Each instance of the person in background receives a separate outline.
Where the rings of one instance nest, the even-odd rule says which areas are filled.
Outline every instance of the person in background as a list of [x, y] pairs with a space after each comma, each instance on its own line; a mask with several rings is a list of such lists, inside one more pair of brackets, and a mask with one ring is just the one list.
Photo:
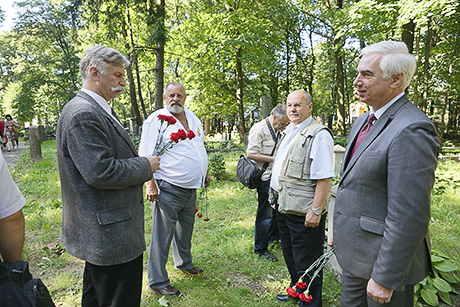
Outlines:
[[83, 280], [82, 307], [103, 306], [140, 306], [143, 268], [143, 253], [145, 249], [143, 183], [153, 178], [153, 173], [159, 169], [159, 157], [139, 157], [133, 143], [113, 110], [108, 103], [125, 89], [125, 66], [129, 65], [127, 59], [116, 50], [103, 46], [95, 46], [87, 49], [80, 62], [80, 68], [83, 86], [76, 96], [64, 106], [58, 124], [56, 134], [57, 153], [62, 193], [62, 242], [66, 247], [68, 253], [85, 261]]
[[436, 128], [429, 118], [409, 101], [404, 91], [408, 86], [416, 68], [415, 56], [409, 54], [407, 46], [403, 42], [384, 41], [365, 47], [362, 51], [354, 83], [361, 101], [370, 106], [370, 111], [360, 116], [353, 125], [348, 136], [348, 147], [345, 153], [335, 205], [333, 224], [333, 242], [336, 248], [337, 260], [343, 269], [341, 303], [343, 307], [364, 306], [414, 306], [414, 285], [424, 279], [431, 269], [429, 234], [428, 229], [430, 218], [430, 195], [434, 183], [439, 149]]
[[205, 186], [207, 170], [207, 154], [204, 145], [204, 131], [201, 123], [195, 114], [185, 107], [186, 94], [183, 85], [177, 82], [170, 82], [165, 87], [163, 97], [167, 106], [151, 114], [143, 125], [139, 151], [140, 156], [148, 156], [154, 153], [156, 142], [162, 122], [158, 116], [173, 117], [176, 123], [169, 125], [161, 136], [164, 143], [169, 141], [172, 133], [176, 133], [181, 129], [187, 132], [189, 139], [182, 140], [161, 155], [162, 165], [159, 171], [155, 174], [155, 178], [146, 183], [146, 199], [152, 202], [153, 223], [148, 264], [148, 291], [158, 295], [179, 295], [180, 291], [171, 285], [166, 268], [171, 242], [175, 267], [184, 272], [193, 275], [200, 274], [204, 270], [195, 266], [192, 261], [191, 242], [194, 225], [196, 205], [196, 189]]
[[[323, 253], [323, 246], [325, 239], [325, 205], [330, 194], [330, 188], [331, 178], [335, 176], [333, 168], [333, 139], [331, 130], [316, 122], [311, 116], [313, 107], [311, 95], [303, 90], [296, 90], [288, 95], [286, 105], [288, 118], [291, 122], [284, 131], [284, 135], [278, 148], [273, 166], [270, 184], [277, 211], [278, 226], [284, 258], [291, 278], [290, 287], [294, 287], [302, 275]], [[322, 270], [319, 275], [311, 281], [311, 276], [306, 276], [303, 282], [310, 284], [309, 293], [312, 297], [311, 302], [300, 300], [300, 306], [322, 306]], [[293, 298], [288, 294], [278, 294], [275, 299], [281, 302], [285, 302]], [[297, 292], [306, 291], [296, 287]]]
[[25, 199], [19, 190], [12, 178], [2, 154], [0, 150], [0, 217], [0, 260], [7, 262], [13, 262], [21, 260], [22, 256], [25, 233], [25, 223], [22, 209], [26, 202]]
[[8, 115], [5, 116], [6, 121], [4, 124], [5, 128], [4, 129], [4, 135], [6, 136], [7, 140], [7, 147], [8, 151], [15, 150], [17, 147], [15, 128], [17, 129], [19, 127], [19, 123], [17, 121], [13, 120], [12, 116], [8, 114]]
[[[1, 140], [0, 147], [1, 149], [6, 148], [6, 136], [4, 139], [3, 135], [4, 137], [4, 130], [5, 126], [3, 120], [0, 120], [0, 142]], [[4, 141], [5, 139], [5, 143]]]
[[272, 109], [271, 115], [259, 122], [253, 125], [249, 132], [247, 151], [247, 157], [255, 161], [262, 168], [265, 162], [269, 164], [261, 178], [261, 185], [257, 188], [258, 198], [258, 207], [255, 222], [254, 247], [254, 251], [263, 259], [271, 261], [277, 261], [277, 258], [267, 249], [270, 244], [279, 240], [278, 227], [276, 221], [276, 211], [271, 206], [269, 202], [269, 193], [271, 172], [275, 156], [272, 154], [275, 146], [280, 136], [279, 132], [289, 124], [289, 120], [286, 115], [286, 104], [280, 104]]

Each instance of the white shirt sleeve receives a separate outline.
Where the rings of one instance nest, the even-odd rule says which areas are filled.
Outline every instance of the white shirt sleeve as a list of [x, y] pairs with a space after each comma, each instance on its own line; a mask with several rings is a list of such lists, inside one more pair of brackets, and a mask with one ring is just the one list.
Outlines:
[[158, 134], [158, 130], [156, 118], [157, 114], [155, 113], [150, 115], [148, 119], [143, 123], [142, 130], [139, 147], [139, 156], [150, 156], [153, 154]]
[[317, 134], [313, 140], [310, 156], [312, 160], [310, 171], [310, 179], [318, 180], [319, 179], [333, 178], [335, 175], [333, 167], [333, 149], [334, 143], [333, 139], [331, 135], [326, 129], [321, 129]]
[[24, 205], [26, 201], [13, 180], [9, 171], [6, 163], [1, 152], [0, 153], [0, 196], [0, 219], [5, 218], [19, 211]]

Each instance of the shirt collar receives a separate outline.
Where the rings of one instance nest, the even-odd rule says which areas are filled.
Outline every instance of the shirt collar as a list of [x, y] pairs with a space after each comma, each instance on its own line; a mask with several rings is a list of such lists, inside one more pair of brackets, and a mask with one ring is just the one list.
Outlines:
[[370, 114], [374, 114], [377, 120], [378, 119], [379, 119], [388, 108], [393, 104], [401, 97], [404, 95], [404, 91], [403, 91], [395, 97], [382, 107], [380, 108], [376, 111], [374, 111], [373, 107], [370, 107]]
[[118, 123], [122, 126], [118, 119], [113, 116], [112, 113], [112, 109], [110, 105], [108, 103], [103, 97], [92, 91], [84, 88], [81, 89], [81, 90], [91, 96], [107, 113]]

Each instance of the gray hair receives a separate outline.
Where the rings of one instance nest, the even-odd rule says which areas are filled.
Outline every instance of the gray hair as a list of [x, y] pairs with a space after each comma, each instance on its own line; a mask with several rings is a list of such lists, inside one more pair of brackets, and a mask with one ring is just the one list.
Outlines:
[[284, 104], [278, 104], [272, 109], [271, 114], [271, 115], [275, 115], [279, 118], [285, 117], [287, 115], [286, 112], [286, 105]]
[[127, 66], [131, 63], [120, 52], [112, 48], [100, 45], [96, 45], [87, 49], [80, 62], [80, 71], [82, 78], [84, 84], [89, 78], [89, 68], [94, 67], [102, 74], [106, 74], [108, 67], [112, 65], [115, 66]]
[[167, 83], [164, 89], [164, 95], [166, 95], [167, 89], [171, 86], [178, 86], [182, 87], [182, 88], [185, 94], [185, 88], [181, 83], [177, 82], [170, 82], [168, 83]]
[[397, 74], [402, 73], [403, 75], [401, 84], [405, 90], [408, 87], [416, 69], [416, 62], [414, 56], [410, 54], [406, 45], [404, 42], [386, 41], [382, 41], [368, 46], [361, 50], [361, 56], [371, 53], [382, 53], [383, 55], [380, 61], [379, 65], [383, 72], [383, 78], [387, 79]]
[[304, 96], [306, 100], [306, 103], [307, 105], [312, 103], [312, 96], [308, 92], [304, 90], [303, 93], [304, 91]]

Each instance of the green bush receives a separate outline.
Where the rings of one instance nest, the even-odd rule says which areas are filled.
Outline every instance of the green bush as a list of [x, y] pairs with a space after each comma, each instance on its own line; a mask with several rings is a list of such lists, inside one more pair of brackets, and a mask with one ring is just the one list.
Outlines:
[[220, 153], [216, 152], [218, 153], [213, 153], [209, 155], [208, 160], [208, 174], [213, 178], [217, 180], [224, 180], [226, 177], [225, 167], [224, 154]]
[[450, 292], [457, 294], [459, 293], [455, 290], [454, 285], [458, 284], [460, 280], [456, 275], [457, 267], [447, 257], [439, 256], [432, 254], [433, 273], [415, 286], [415, 301], [417, 302], [417, 306], [427, 306], [423, 304], [425, 303], [431, 306], [438, 306], [440, 298], [446, 305], [452, 306], [452, 302], [450, 296]]

